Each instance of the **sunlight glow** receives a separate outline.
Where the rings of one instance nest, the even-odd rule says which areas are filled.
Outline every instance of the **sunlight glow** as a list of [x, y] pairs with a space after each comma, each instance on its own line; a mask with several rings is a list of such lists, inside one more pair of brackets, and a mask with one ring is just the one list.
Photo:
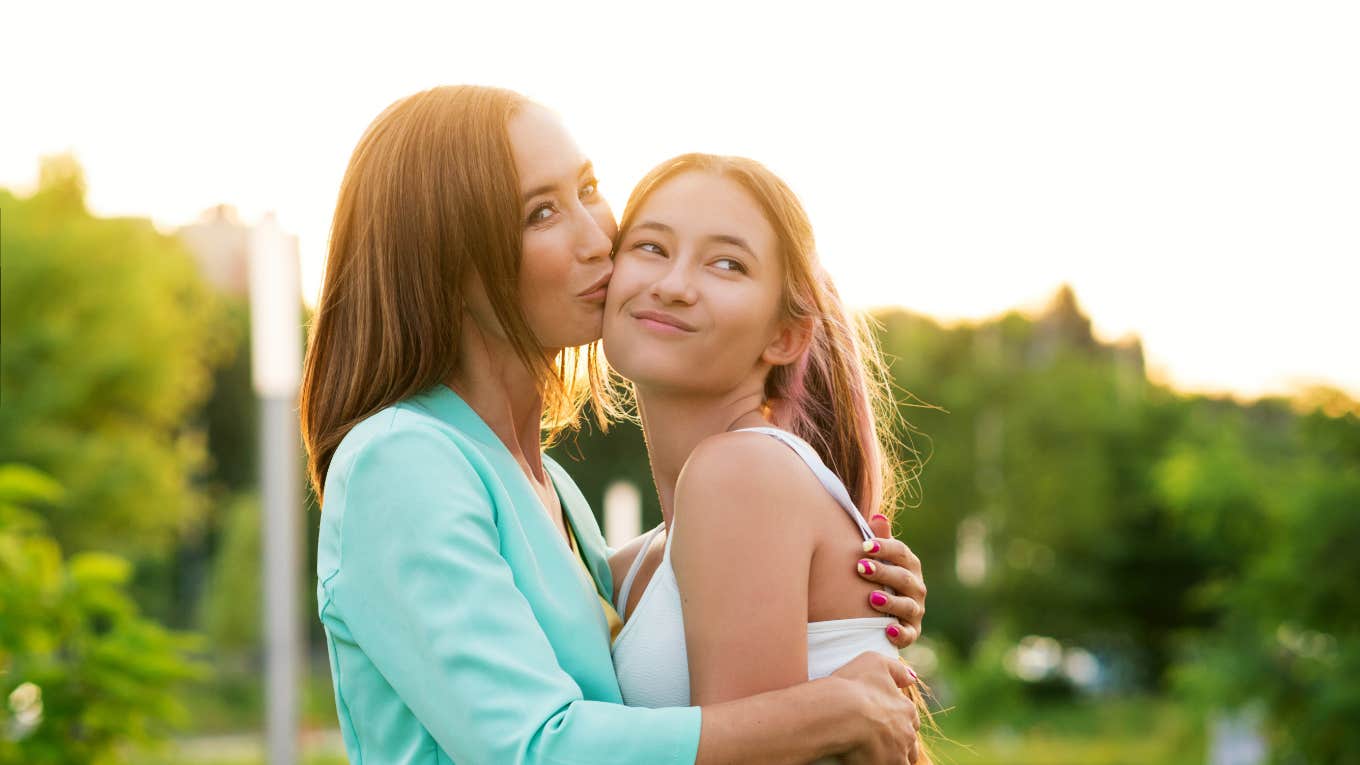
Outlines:
[[1155, 373], [1183, 387], [1253, 395], [1327, 382], [1360, 396], [1360, 183], [1360, 6], [1346, 3], [1250, 4], [1223, 2], [907, 4], [868, 3], [843, 7], [733, 2], [646, 7], [636, 4], [485, 4], [286, 5], [249, 1], [227, 6], [172, 2], [16, 4], [0, 26], [0, 57], [8, 76], [0, 138], [0, 186], [31, 187], [40, 155], [71, 150], [86, 168], [92, 208], [99, 214], [149, 216], [167, 230], [192, 222], [213, 205], [231, 203], [252, 224], [269, 211], [300, 240], [304, 296], [312, 302], [320, 285], [329, 218], [348, 155], [368, 121], [397, 97], [434, 84], [473, 82], [515, 88], [559, 111], [599, 170], [603, 191], [618, 212], [633, 182], [656, 162], [687, 150], [754, 156], [785, 177], [810, 209], [824, 259], [850, 302], [861, 306], [900, 305], [947, 320], [973, 319], [1044, 301], [1060, 283], [1070, 283], [1104, 339], [1139, 334]]

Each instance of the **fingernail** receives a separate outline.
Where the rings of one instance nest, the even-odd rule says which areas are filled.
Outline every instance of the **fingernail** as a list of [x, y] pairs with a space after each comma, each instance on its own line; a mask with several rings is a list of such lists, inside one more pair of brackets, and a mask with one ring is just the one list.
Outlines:
[[919, 682], [919, 678], [917, 674], [909, 667], [907, 667], [907, 670], [911, 676], [914, 682]]
[[864, 575], [872, 575], [874, 572], [874, 565], [870, 560], [862, 559], [858, 561], [857, 567], [860, 573]]
[[881, 548], [880, 544], [875, 538], [870, 540], [866, 540], [863, 544], [863, 552], [871, 554], [879, 552]]
[[886, 628], [886, 633], [890, 638], [895, 639], [899, 637], [901, 631], [896, 625], [891, 625]]
[[883, 606], [887, 604], [888, 600], [886, 595], [878, 590], [871, 593], [869, 598], [871, 603], [876, 606]]
[[871, 521], [880, 519], [884, 521], [888, 521], [890, 520], [885, 514], [878, 513], [871, 516]]

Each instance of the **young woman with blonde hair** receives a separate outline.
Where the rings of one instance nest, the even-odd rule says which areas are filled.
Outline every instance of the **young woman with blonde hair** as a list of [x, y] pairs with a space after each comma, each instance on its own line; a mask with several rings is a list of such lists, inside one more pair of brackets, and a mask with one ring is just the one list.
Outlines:
[[847, 540], [877, 545], [866, 515], [892, 511], [901, 481], [914, 479], [897, 450], [900, 419], [870, 331], [847, 314], [830, 279], [818, 262], [811, 224], [793, 191], [769, 170], [750, 159], [690, 153], [665, 162], [640, 181], [624, 209], [604, 323], [604, 348], [613, 367], [632, 383], [662, 508], [663, 524], [619, 552], [612, 562], [619, 591], [616, 605], [627, 621], [614, 646], [615, 665], [625, 703], [654, 707], [720, 703], [825, 677], [867, 650], [895, 658], [898, 653], [883, 631], [891, 622], [871, 608], [889, 596], [837, 565]]
[[[543, 436], [569, 426], [591, 397], [606, 407], [597, 344], [612, 264], [613, 215], [597, 192], [591, 167], [551, 113], [510, 91], [469, 86], [437, 88], [400, 100], [378, 116], [357, 145], [341, 186], [320, 302], [311, 331], [299, 406], [311, 477], [323, 505], [318, 551], [318, 609], [327, 637], [336, 702], [347, 751], [354, 763], [637, 763], [798, 762], [838, 753], [858, 762], [899, 762], [913, 748], [919, 719], [899, 690], [912, 680], [899, 663], [870, 652], [826, 679], [719, 703], [650, 709], [623, 706], [608, 644], [618, 622], [604, 541], [586, 502], [565, 472], [542, 452]], [[900, 541], [882, 538], [874, 580], [906, 592], [920, 567]], [[904, 620], [895, 639], [904, 644], [919, 631], [920, 602], [903, 594], [882, 608]], [[847, 544], [843, 568], [855, 565]]]

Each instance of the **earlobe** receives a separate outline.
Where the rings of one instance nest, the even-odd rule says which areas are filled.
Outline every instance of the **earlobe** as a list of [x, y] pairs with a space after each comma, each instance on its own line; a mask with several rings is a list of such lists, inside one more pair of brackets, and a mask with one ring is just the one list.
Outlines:
[[780, 366], [792, 363], [804, 354], [811, 345], [815, 320], [809, 317], [804, 319], [784, 321], [778, 333], [766, 348], [761, 357], [764, 362], [772, 366]]

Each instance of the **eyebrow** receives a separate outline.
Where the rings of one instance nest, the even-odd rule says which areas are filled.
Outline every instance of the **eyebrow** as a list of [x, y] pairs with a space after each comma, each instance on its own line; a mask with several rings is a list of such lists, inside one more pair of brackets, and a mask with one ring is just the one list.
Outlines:
[[755, 253], [745, 240], [737, 236], [720, 234], [718, 235], [712, 235], [707, 238], [712, 241], [729, 244], [737, 247], [745, 251], [752, 257], [758, 259]]
[[[555, 190], [557, 187], [557, 183], [548, 183], [536, 187], [525, 192], [522, 196], [522, 203], [526, 203], [531, 199], [535, 197]], [[579, 179], [594, 173], [593, 163], [589, 160], [586, 160], [578, 171], [577, 178]]]
[[[707, 241], [729, 244], [737, 247], [749, 254], [752, 258], [759, 259], [745, 239], [737, 236], [725, 234], [714, 234], [706, 237]], [[641, 229], [653, 230], [673, 235], [675, 231], [671, 226], [655, 220], [647, 220], [630, 227], [630, 231]]]

